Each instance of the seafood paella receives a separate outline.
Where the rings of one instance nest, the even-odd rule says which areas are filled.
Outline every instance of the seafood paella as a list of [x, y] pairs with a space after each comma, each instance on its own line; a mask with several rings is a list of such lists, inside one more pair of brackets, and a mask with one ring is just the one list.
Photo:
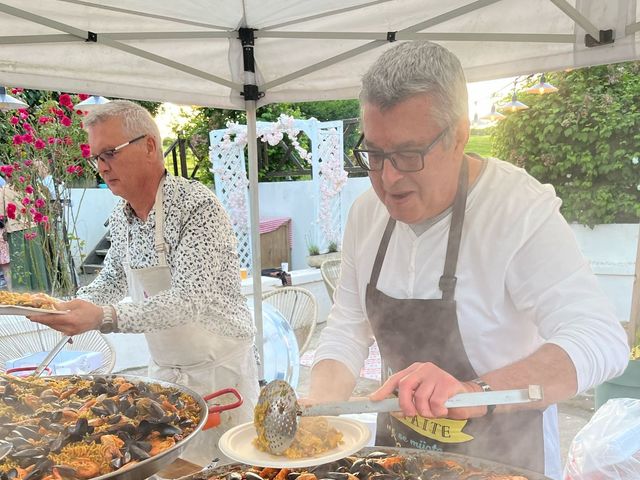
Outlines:
[[371, 451], [358, 455], [350, 456], [338, 461], [318, 466], [298, 469], [249, 467], [244, 465], [236, 465], [217, 469], [205, 479], [196, 473], [191, 480], [320, 480], [324, 479], [337, 480], [529, 480], [529, 477], [497, 471], [491, 471], [484, 467], [475, 467], [472, 463], [430, 454], [406, 454], [384, 451]]
[[55, 304], [59, 302], [59, 300], [43, 293], [21, 293], [9, 291], [0, 291], [0, 305], [9, 306], [20, 306], [36, 308], [40, 308], [48, 310], [55, 310]]
[[87, 479], [129, 468], [172, 447], [183, 440], [196, 429], [203, 413], [196, 399], [177, 388], [120, 377], [79, 377], [19, 378], [1, 374], [0, 379], [0, 438], [13, 444], [12, 452], [0, 462], [0, 480], [64, 480]]

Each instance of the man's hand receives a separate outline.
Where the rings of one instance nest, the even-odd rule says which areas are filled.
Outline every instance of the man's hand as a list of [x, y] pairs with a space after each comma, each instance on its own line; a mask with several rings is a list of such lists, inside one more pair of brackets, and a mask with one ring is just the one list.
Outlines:
[[101, 307], [89, 302], [82, 300], [77, 299], [67, 302], [59, 302], [55, 306], [57, 310], [63, 310], [68, 311], [64, 314], [35, 314], [27, 316], [30, 320], [50, 327], [63, 333], [68, 336], [76, 335], [91, 330], [98, 329], [102, 322], [103, 316], [103, 312]]
[[401, 409], [404, 415], [408, 417], [418, 415], [428, 418], [440, 418], [463, 419], [484, 416], [487, 410], [486, 406], [448, 409], [444, 404], [451, 397], [459, 393], [482, 391], [481, 387], [472, 382], [461, 382], [448, 373], [431, 363], [414, 363], [409, 367], [394, 374], [376, 391], [371, 394], [370, 399], [374, 401], [380, 401], [390, 396], [397, 390]]

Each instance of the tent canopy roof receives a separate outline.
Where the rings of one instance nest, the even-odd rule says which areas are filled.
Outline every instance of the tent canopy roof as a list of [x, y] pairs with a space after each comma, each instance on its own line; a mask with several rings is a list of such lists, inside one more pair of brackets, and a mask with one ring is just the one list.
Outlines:
[[[178, 1], [130, 0], [5, 0], [0, 5], [0, 82], [7, 85], [227, 108], [244, 108], [243, 87], [245, 80], [242, 42], [238, 31], [244, 28], [254, 35], [255, 83], [262, 96], [257, 104], [357, 97], [362, 73], [393, 40], [428, 39], [444, 44], [460, 58], [469, 81], [473, 81], [581, 66], [637, 59], [638, 10], [635, 0], [473, 0], [308, 0], [297, 2], [282, 0], [182, 0]], [[585, 46], [585, 34], [590, 33], [597, 40], [606, 40], [606, 30], [612, 30], [614, 42], [591, 47]]]

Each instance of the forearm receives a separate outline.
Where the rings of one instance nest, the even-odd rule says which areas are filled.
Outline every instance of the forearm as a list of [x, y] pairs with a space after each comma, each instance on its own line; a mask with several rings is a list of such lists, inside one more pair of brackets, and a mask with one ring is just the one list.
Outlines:
[[310, 391], [308, 397], [312, 402], [322, 402], [348, 400], [356, 384], [356, 379], [344, 364], [335, 360], [322, 360], [315, 365], [312, 370], [311, 375]]
[[500, 406], [496, 408], [496, 412], [503, 411], [510, 411], [522, 409], [540, 409], [571, 397], [577, 393], [577, 376], [575, 366], [566, 352], [559, 346], [552, 344], [545, 344], [530, 356], [512, 364], [494, 371], [485, 374], [480, 377], [494, 390], [518, 389], [525, 388], [529, 385], [542, 385], [544, 398], [542, 402]]

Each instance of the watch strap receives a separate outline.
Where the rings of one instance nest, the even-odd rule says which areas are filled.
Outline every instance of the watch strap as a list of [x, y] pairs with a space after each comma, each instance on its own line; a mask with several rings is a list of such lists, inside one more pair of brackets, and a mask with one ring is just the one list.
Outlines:
[[[472, 382], [478, 385], [482, 388], [483, 392], [488, 392], [492, 391], [492, 388], [485, 382], [479, 378], [477, 378], [472, 380]], [[486, 415], [491, 415], [495, 409], [497, 405], [487, 405], [487, 410]]]

